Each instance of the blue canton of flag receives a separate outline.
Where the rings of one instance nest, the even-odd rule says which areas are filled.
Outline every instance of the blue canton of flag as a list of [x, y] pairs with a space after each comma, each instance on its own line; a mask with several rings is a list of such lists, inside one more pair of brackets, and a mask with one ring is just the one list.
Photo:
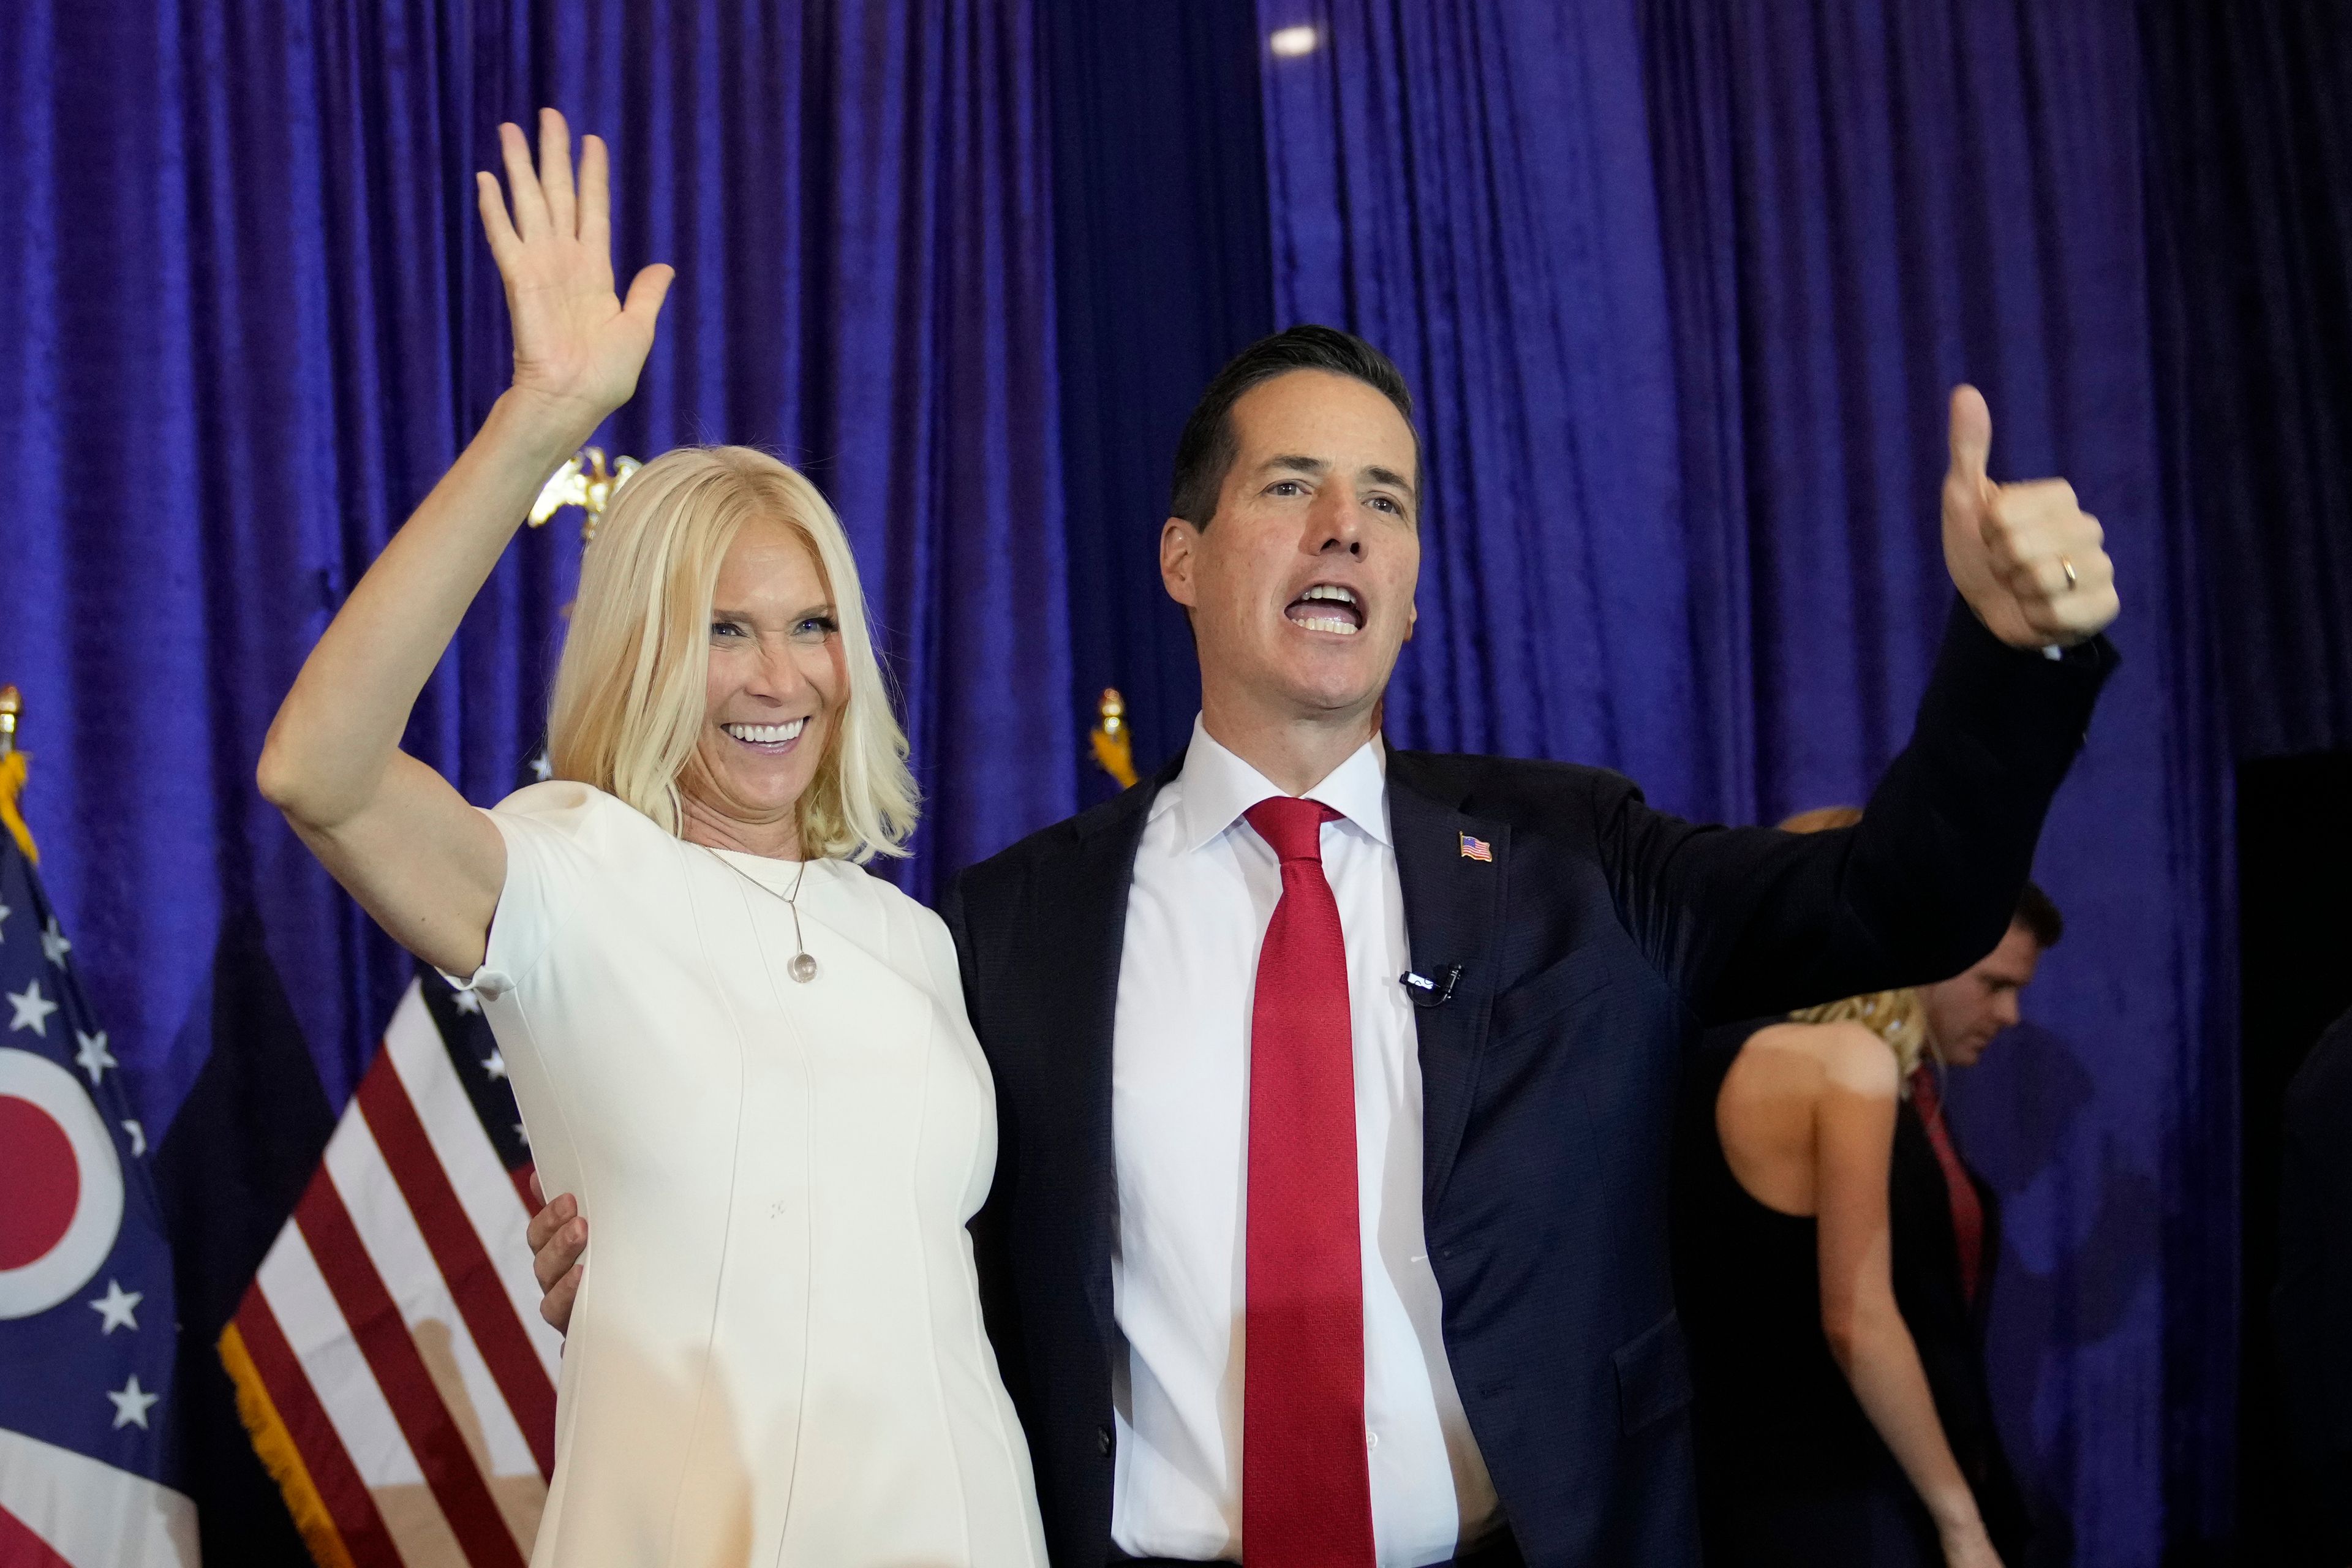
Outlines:
[[176, 1332], [172, 1261], [145, 1163], [149, 1134], [134, 1118], [110, 1043], [74, 978], [71, 950], [26, 858], [8, 835], [0, 832], [0, 1563], [71, 1564], [71, 1568], [195, 1568], [197, 1554], [194, 1505], [178, 1488], [172, 1417]]

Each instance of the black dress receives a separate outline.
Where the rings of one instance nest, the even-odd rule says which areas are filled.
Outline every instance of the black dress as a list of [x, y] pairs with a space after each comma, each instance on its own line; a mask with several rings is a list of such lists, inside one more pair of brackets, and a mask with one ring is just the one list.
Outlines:
[[1898, 1115], [1890, 1173], [1891, 1274], [1897, 1306], [1915, 1342], [1948, 1443], [1977, 1500], [1990, 1539], [2007, 1568], [2022, 1564], [2033, 1523], [1995, 1426], [1985, 1359], [1985, 1329], [1993, 1265], [2001, 1249], [1998, 1196], [1981, 1178], [1969, 1172], [1981, 1217], [1981, 1272], [1973, 1300], [1962, 1284], [1948, 1187], [1914, 1098], [1904, 1100]]
[[1831, 1352], [1821, 1325], [1815, 1220], [1770, 1210], [1741, 1188], [1726, 1162], [1715, 1122], [1716, 1099], [1740, 1047], [1767, 1019], [1709, 1032], [1690, 1068], [1681, 1107], [1674, 1184], [1676, 1293], [1690, 1347], [1703, 1542], [1708, 1568], [1937, 1568], [1943, 1558], [1932, 1520], [1856, 1399]]

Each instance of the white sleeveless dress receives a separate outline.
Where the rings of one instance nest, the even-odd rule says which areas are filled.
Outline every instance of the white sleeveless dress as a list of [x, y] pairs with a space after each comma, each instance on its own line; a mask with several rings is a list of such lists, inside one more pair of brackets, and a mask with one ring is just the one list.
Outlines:
[[476, 987], [498, 1037], [546, 1192], [577, 1194], [592, 1238], [558, 1384], [556, 1467], [532, 1559], [535, 1568], [1045, 1564], [1029, 1455], [983, 1330], [966, 1222], [987, 1193], [996, 1156], [992, 1084], [965, 1014], [952, 943], [939, 918], [887, 884], [841, 860], [810, 863], [798, 903], [815, 980], [795, 984], [789, 892], [800, 866], [677, 841], [613, 795], [560, 780], [520, 791], [489, 814], [507, 843], [507, 875]]

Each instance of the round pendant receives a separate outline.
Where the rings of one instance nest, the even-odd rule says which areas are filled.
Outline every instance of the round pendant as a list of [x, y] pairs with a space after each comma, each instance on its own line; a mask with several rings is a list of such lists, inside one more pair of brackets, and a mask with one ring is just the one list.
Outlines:
[[817, 963], [812, 955], [805, 952], [801, 952], [792, 959], [787, 971], [793, 982], [805, 984], [813, 980], [817, 973]]

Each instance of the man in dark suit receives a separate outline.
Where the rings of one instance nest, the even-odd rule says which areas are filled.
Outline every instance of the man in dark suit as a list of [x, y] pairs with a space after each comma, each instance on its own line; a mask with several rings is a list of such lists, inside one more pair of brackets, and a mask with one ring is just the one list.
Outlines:
[[[1249, 1564], [1689, 1564], [1696, 1556], [1684, 1357], [1666, 1261], [1665, 1171], [1675, 1074], [1698, 1025], [1949, 974], [1985, 952], [2007, 922], [2049, 799], [2070, 763], [2114, 654], [2099, 635], [2117, 605], [2099, 530], [2062, 481], [1997, 487], [1985, 475], [1990, 417], [1972, 388], [1956, 393], [1943, 528], [1957, 603], [1915, 734], [1854, 830], [1806, 837], [1686, 825], [1648, 808], [1631, 782], [1591, 767], [1388, 751], [1376, 734], [1382, 692], [1414, 616], [1423, 477], [1409, 395], [1392, 363], [1359, 339], [1310, 326], [1253, 345], [1212, 383], [1181, 439], [1161, 575], [1193, 623], [1204, 697], [1191, 746], [1151, 781], [966, 871], [942, 904], [998, 1094], [999, 1169], [972, 1237], [992, 1340], [1030, 1443], [1049, 1546], [1056, 1563], [1248, 1561]], [[533, 1224], [551, 1321], [562, 1320], [584, 1227], [558, 1208]]]
[[2063, 936], [2063, 918], [2043, 890], [2028, 881], [2000, 942], [1979, 961], [1951, 979], [1920, 987], [1928, 1057], [1916, 1070], [1898, 1121], [1889, 1174], [1894, 1293], [1916, 1345], [1954, 1457], [1971, 1487], [1993, 1543], [2005, 1563], [2020, 1564], [2032, 1528], [2030, 1514], [1996, 1428], [1983, 1354], [1991, 1273], [2000, 1255], [2000, 1210], [1990, 1184], [1966, 1164], [1944, 1112], [1943, 1071], [1973, 1068], [1994, 1038], [2019, 1022], [2019, 998], [2034, 977], [2042, 956]]

